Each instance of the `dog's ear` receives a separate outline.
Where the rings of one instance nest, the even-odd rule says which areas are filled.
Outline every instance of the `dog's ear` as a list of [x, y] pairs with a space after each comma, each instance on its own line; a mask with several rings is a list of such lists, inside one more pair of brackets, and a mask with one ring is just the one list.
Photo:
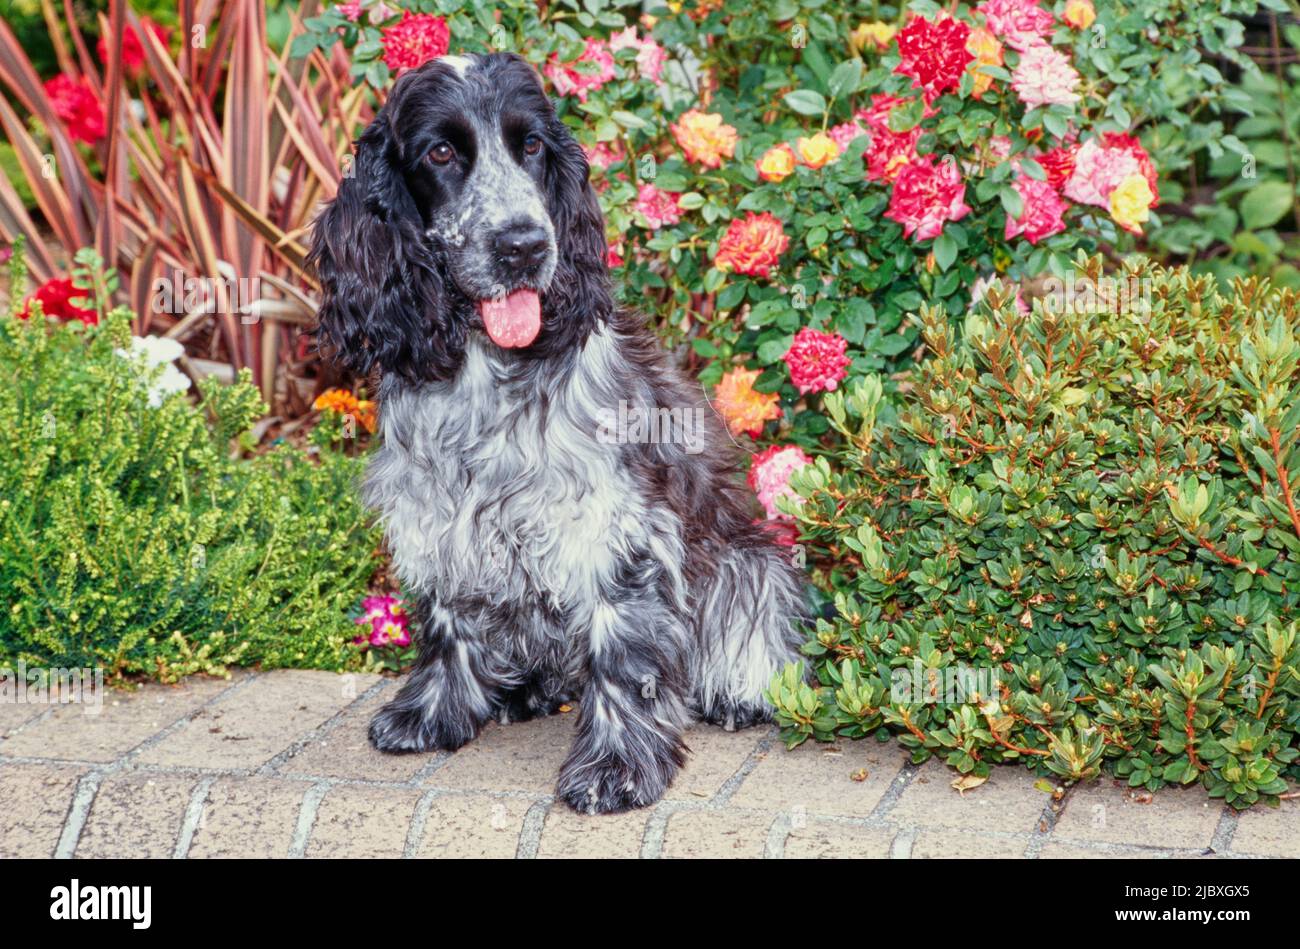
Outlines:
[[614, 308], [608, 285], [607, 250], [604, 220], [596, 194], [589, 181], [589, 165], [583, 149], [558, 117], [552, 117], [549, 131], [553, 159], [548, 165], [547, 194], [548, 210], [555, 226], [559, 261], [550, 294], [560, 305], [555, 308], [571, 314], [580, 314], [604, 321]]
[[382, 113], [358, 138], [354, 163], [341, 182], [337, 195], [314, 224], [309, 259], [321, 285], [318, 340], [324, 352], [361, 376], [376, 367], [414, 380], [444, 372], [453, 366], [450, 351], [455, 341], [447, 338], [452, 329], [441, 304], [443, 288], [435, 260], [424, 237], [421, 216], [397, 168], [395, 147], [386, 115]]

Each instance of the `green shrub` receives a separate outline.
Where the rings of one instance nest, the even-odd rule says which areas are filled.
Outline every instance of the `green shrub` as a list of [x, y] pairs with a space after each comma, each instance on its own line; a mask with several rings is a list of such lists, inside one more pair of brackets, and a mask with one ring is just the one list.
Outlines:
[[1230, 297], [1217, 296], [1213, 279], [1133, 260], [1115, 283], [1102, 276], [1101, 260], [1080, 258], [1081, 285], [1059, 286], [1025, 315], [999, 290], [967, 318], [960, 343], [942, 310], [924, 309], [919, 323], [929, 353], [895, 407], [882, 401], [879, 381], [868, 379], [827, 399], [828, 412], [846, 442], [835, 473], [824, 457], [795, 473], [792, 483], [806, 501], [782, 502], [801, 522], [816, 551], [833, 563], [819, 578], [834, 590], [838, 618], [819, 621], [806, 647], [819, 687], [803, 684], [797, 666], [776, 677], [770, 691], [788, 742], [897, 733], [918, 762], [936, 754], [963, 773], [986, 775], [993, 763], [1022, 759], [1037, 772], [1079, 781], [1107, 767], [1134, 787], [1199, 782], [1237, 808], [1277, 796], [1300, 771], [1300, 651], [1296, 623], [1300, 576], [1300, 294], [1253, 281], [1236, 282]]
[[195, 671], [218, 671], [229, 663], [342, 669], [360, 664], [346, 612], [361, 596], [375, 567], [376, 538], [352, 489], [362, 461], [323, 448], [316, 459], [287, 446], [250, 458], [231, 446], [266, 409], [245, 374], [234, 386], [203, 385], [197, 402], [175, 394], [149, 405], [150, 375], [117, 352], [130, 345], [128, 313], [114, 312], [96, 327], [17, 318], [17, 305], [0, 318], [0, 413], [6, 421], [0, 428], [0, 661], [46, 666], [103, 665], [109, 675], [141, 673], [167, 680]]

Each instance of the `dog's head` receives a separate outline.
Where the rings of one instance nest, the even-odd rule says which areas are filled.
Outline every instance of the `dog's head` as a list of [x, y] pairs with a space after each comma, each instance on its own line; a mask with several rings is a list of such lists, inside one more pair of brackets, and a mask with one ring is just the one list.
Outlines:
[[533, 68], [514, 54], [485, 56], [443, 57], [399, 78], [380, 113], [358, 140], [355, 160], [336, 197], [315, 224], [310, 257], [321, 282], [320, 333], [324, 345], [353, 370], [364, 373], [376, 366], [414, 381], [445, 378], [456, 371], [470, 333], [483, 332], [499, 347], [542, 358], [578, 344], [613, 309], [606, 284], [604, 226], [584, 153], [556, 115]]

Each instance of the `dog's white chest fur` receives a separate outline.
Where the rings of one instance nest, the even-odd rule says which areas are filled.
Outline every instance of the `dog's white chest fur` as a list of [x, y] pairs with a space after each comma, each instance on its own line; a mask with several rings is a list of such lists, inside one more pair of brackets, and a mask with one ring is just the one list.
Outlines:
[[619, 446], [598, 437], [589, 390], [614, 346], [604, 333], [594, 333], [568, 375], [544, 396], [529, 385], [510, 382], [490, 343], [470, 343], [463, 367], [453, 381], [388, 392], [382, 404], [383, 445], [377, 452], [367, 478], [367, 499], [383, 520], [397, 573], [407, 588], [449, 599], [480, 597], [499, 600], [504, 592], [518, 603], [540, 599], [556, 609], [593, 600], [620, 556], [645, 544], [645, 518], [619, 457]]

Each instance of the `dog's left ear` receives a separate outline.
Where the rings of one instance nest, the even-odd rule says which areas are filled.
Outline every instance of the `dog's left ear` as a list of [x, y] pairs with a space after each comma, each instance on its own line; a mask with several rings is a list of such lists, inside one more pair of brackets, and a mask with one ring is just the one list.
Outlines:
[[558, 117], [552, 117], [548, 136], [552, 143], [552, 159], [548, 166], [547, 181], [548, 210], [555, 226], [559, 263], [550, 295], [562, 297], [568, 313], [589, 315], [603, 321], [612, 312], [613, 304], [608, 287], [607, 249], [604, 220], [596, 194], [589, 181], [589, 165], [583, 149]]

